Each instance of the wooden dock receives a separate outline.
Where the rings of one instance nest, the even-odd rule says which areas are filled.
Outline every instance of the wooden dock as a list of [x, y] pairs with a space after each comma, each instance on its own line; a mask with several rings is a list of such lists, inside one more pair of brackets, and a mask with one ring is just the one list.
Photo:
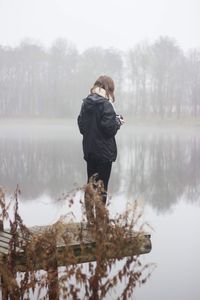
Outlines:
[[[105, 259], [115, 258], [120, 259], [124, 257], [149, 253], [151, 250], [151, 237], [149, 233], [141, 232], [130, 232], [124, 237], [120, 232], [120, 228], [115, 229], [106, 231], [106, 230], [88, 228], [86, 224], [82, 223], [62, 224], [57, 223], [55, 226], [36, 226], [29, 229], [31, 233], [28, 241], [22, 239], [15, 247], [14, 255], [13, 272], [20, 272], [27, 271], [27, 260], [29, 255], [29, 265], [30, 263], [30, 253], [27, 254], [27, 248], [30, 243], [38, 243], [31, 264], [31, 269], [39, 270], [42, 269], [48, 272], [53, 269], [55, 271], [60, 266], [65, 266], [70, 264], [74, 264], [90, 262], [96, 260], [98, 251], [102, 251], [105, 253], [104, 258]], [[1, 265], [4, 265], [8, 264], [8, 258], [10, 254], [11, 248], [12, 234], [7, 230], [0, 230], [0, 257]], [[55, 286], [49, 287], [49, 299], [54, 299], [53, 293], [51, 296], [51, 291], [54, 293]], [[119, 240], [122, 246], [118, 247], [117, 244]], [[44, 254], [37, 256], [37, 251]], [[53, 260], [49, 257], [53, 254]], [[4, 296], [3, 300], [9, 298]], [[42, 237], [46, 237], [45, 241]], [[118, 235], [117, 238], [114, 234]]]
[[[82, 263], [91, 261], [95, 261], [95, 254], [96, 242], [94, 236], [84, 223], [74, 223], [65, 225], [65, 230], [58, 238], [56, 242], [56, 247], [58, 259], [58, 266], [62, 266], [67, 264]], [[130, 236], [128, 244], [125, 249], [121, 249], [118, 254], [119, 257], [123, 257], [131, 255], [137, 255], [149, 253], [151, 250], [151, 234], [144, 232], [133, 232]], [[9, 243], [12, 236], [10, 232], [3, 229], [0, 233], [0, 256], [5, 258], [8, 254], [9, 248]], [[36, 226], [29, 229], [33, 236], [40, 235], [52, 229], [50, 226]], [[16, 257], [16, 261], [18, 266], [17, 270], [23, 269], [23, 257], [25, 254], [23, 250], [18, 247], [17, 252], [19, 257]], [[67, 247], [69, 251], [73, 251], [74, 256], [66, 257], [65, 262], [59, 259], [62, 253], [62, 252], [66, 251]], [[111, 251], [114, 250], [112, 243], [112, 239], [110, 239], [110, 251], [108, 251], [108, 258], [113, 256]], [[64, 240], [63, 237], [66, 237], [68, 241], [66, 246], [65, 238]]]

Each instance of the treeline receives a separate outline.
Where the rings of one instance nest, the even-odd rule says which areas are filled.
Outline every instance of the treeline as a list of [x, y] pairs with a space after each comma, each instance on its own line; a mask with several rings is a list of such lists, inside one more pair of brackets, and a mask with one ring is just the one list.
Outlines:
[[0, 117], [75, 117], [79, 111], [81, 99], [88, 94], [89, 89], [97, 77], [102, 74], [108, 74], [115, 80], [116, 88], [117, 107], [123, 114], [128, 115], [171, 117], [197, 117], [200, 113], [200, 50], [194, 49], [187, 53], [183, 52], [174, 40], [168, 37], [161, 37], [152, 44], [140, 43], [124, 54], [116, 49], [90, 48], [81, 53], [77, 51], [76, 47], [61, 39], [56, 40], [50, 48], [46, 49], [29, 41], [25, 41], [16, 47], [6, 47], [0, 46]]

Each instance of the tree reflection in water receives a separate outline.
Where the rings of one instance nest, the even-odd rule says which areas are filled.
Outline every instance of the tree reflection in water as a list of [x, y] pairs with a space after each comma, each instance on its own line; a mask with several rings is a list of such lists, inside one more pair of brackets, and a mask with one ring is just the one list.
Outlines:
[[[130, 127], [126, 131], [124, 135], [119, 134], [118, 139], [118, 158], [113, 166], [113, 170], [110, 187], [111, 193], [114, 195], [122, 191], [126, 198], [133, 198], [142, 197], [154, 207], [159, 210], [166, 210], [181, 197], [184, 197], [191, 201], [197, 201], [199, 193], [199, 182], [200, 170], [198, 167], [198, 158], [200, 151], [200, 139], [198, 135], [188, 133], [186, 136], [184, 130], [176, 131], [172, 130], [142, 130]], [[6, 137], [0, 138], [0, 162], [1, 166], [0, 173], [1, 185], [5, 186], [12, 190], [19, 184], [22, 189], [23, 198], [27, 200], [38, 198], [41, 194], [46, 193], [54, 199], [63, 192], [71, 190], [75, 184], [82, 186], [86, 182], [85, 165], [82, 156], [81, 141], [77, 134], [77, 129], [72, 128], [70, 135], [64, 135], [58, 139], [52, 135], [51, 138], [46, 138], [44, 133], [36, 138], [27, 137], [27, 138]]]

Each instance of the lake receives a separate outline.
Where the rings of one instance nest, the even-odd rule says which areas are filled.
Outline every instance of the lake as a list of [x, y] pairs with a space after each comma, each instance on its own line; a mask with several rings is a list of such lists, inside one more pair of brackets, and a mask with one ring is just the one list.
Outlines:
[[[143, 220], [151, 225], [152, 252], [140, 258], [144, 263], [153, 262], [158, 265], [148, 282], [142, 288], [137, 288], [133, 299], [144, 300], [170, 300], [199, 300], [200, 290], [199, 280], [200, 260], [198, 255], [200, 246], [200, 169], [199, 165], [200, 155], [200, 135], [198, 127], [135, 126], [126, 124], [117, 134], [118, 154], [117, 160], [113, 165], [109, 187], [110, 203], [109, 210], [112, 217], [126, 209], [127, 205], [132, 203], [137, 199], [144, 207]], [[34, 121], [30, 122], [20, 121], [1, 121], [0, 126], [0, 185], [6, 187], [8, 192], [13, 192], [18, 184], [21, 190], [19, 205], [22, 218], [27, 226], [48, 224], [56, 221], [60, 215], [66, 214], [69, 210], [67, 203], [63, 199], [66, 193], [84, 185], [86, 181], [86, 168], [82, 153], [81, 138], [75, 122], [54, 121]], [[78, 197], [76, 197], [73, 212], [77, 220], [80, 218], [81, 212]]]

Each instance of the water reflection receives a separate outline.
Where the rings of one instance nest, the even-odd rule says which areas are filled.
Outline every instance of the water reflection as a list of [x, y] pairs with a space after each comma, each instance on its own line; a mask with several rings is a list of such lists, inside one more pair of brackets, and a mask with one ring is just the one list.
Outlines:
[[199, 189], [200, 185], [198, 179], [200, 174], [200, 170], [198, 164], [200, 149], [200, 138], [193, 133], [189, 132], [185, 135], [183, 131], [172, 132], [159, 131], [157, 132], [146, 132], [145, 134], [137, 133], [133, 135], [127, 135], [127, 138], [123, 140], [121, 147], [120, 156], [117, 169], [123, 174], [124, 185], [123, 192], [126, 196], [126, 198], [143, 196], [144, 200], [150, 203], [159, 210], [166, 210], [179, 199], [183, 197], [191, 201], [195, 201], [199, 199]]
[[[135, 198], [142, 197], [153, 206], [159, 210], [166, 210], [179, 199], [183, 197], [191, 201], [197, 201], [199, 197], [199, 193], [200, 185], [198, 179], [200, 175], [200, 170], [198, 167], [200, 148], [200, 137], [194, 132], [189, 132], [169, 130], [157, 130], [134, 128], [127, 128], [118, 134], [118, 159], [113, 168], [112, 177], [110, 185], [110, 191], [114, 195], [122, 192], [126, 198]], [[13, 131], [12, 135], [8, 136], [4, 135], [0, 135], [0, 184], [7, 187], [13, 191], [18, 183], [22, 189], [22, 195], [24, 199], [36, 199], [45, 193], [55, 200], [61, 193], [72, 189], [75, 183], [82, 186], [86, 181], [85, 164], [82, 158], [81, 140], [76, 127], [71, 127], [60, 131], [59, 128], [53, 131], [45, 130], [33, 136], [31, 132], [25, 136]]]
[[56, 138], [56, 133], [54, 132], [50, 139], [44, 132], [36, 137], [27, 136], [16, 139], [15, 137], [7, 139], [6, 137], [0, 139], [0, 145], [1, 149], [0, 156], [0, 160], [1, 168], [0, 173], [1, 185], [5, 186], [12, 190], [19, 184], [22, 190], [22, 197], [26, 199], [32, 199], [40, 197], [44, 193], [48, 195], [52, 198], [58, 197], [60, 193], [71, 190], [76, 182], [84, 182], [84, 169], [81, 170], [81, 165], [83, 166], [81, 149], [80, 148], [80, 141], [72, 135], [64, 135], [59, 139]]

